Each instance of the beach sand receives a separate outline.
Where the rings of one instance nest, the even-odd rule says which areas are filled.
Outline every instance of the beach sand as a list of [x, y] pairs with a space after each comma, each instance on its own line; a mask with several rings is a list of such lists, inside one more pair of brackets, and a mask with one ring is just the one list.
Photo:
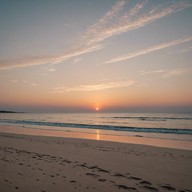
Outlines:
[[141, 145], [103, 141], [98, 141], [82, 139], [47, 137], [5, 133], [0, 133], [0, 192], [11, 192], [15, 191], [24, 192], [71, 192], [75, 191], [80, 192], [104, 192], [127, 191], [141, 192], [172, 191], [187, 192], [192, 191], [192, 151], [156, 147]]

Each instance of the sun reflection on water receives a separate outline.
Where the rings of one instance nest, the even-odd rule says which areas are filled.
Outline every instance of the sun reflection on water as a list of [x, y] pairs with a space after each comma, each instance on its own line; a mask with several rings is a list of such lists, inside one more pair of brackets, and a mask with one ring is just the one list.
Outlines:
[[96, 136], [97, 140], [100, 140], [100, 130], [97, 130], [96, 132]]

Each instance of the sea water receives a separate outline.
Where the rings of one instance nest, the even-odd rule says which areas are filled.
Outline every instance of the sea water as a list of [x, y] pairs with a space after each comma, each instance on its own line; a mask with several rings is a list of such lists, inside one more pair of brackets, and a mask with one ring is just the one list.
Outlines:
[[32, 129], [38, 133], [38, 130], [43, 130], [51, 133], [51, 131], [58, 131], [58, 135], [62, 132], [86, 133], [91, 135], [98, 134], [98, 130], [100, 136], [104, 135], [119, 136], [130, 137], [128, 136], [137, 137], [163, 139], [186, 141], [192, 141], [192, 114], [190, 113], [175, 114], [171, 113], [116, 113], [53, 113], [55, 114], [48, 113], [44, 114], [40, 113], [0, 113], [0, 125], [9, 125], [17, 127], [17, 129]]

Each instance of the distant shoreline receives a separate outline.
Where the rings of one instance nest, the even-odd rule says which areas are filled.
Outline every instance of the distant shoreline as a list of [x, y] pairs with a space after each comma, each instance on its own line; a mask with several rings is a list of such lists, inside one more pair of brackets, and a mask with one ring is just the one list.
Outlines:
[[23, 112], [19, 112], [13, 111], [1, 110], [0, 109], [0, 113], [25, 113]]

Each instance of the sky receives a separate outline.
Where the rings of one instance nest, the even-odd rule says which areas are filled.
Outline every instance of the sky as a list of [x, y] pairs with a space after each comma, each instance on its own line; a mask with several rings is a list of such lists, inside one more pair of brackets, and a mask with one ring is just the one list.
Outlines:
[[44, 1], [36, 0], [5, 0], [0, 0], [0, 110], [9, 110], [33, 112], [93, 112], [97, 111], [106, 112], [192, 112], [192, 63], [192, 0], [186, 0], [99, 0], [95, 1], [85, 0], [48, 0]]

